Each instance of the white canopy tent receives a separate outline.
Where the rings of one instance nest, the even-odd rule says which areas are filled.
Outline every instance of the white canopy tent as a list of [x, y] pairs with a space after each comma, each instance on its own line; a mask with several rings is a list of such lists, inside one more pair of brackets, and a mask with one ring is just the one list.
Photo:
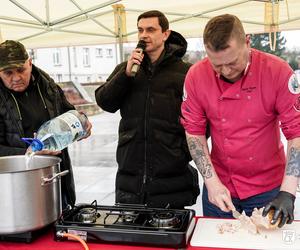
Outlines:
[[179, 32], [186, 37], [201, 37], [206, 23], [212, 17], [220, 14], [229, 13], [237, 15], [242, 21], [247, 33], [256, 33], [296, 29], [300, 28], [300, 0], [184, 0], [91, 0], [1, 0], [0, 17], [0, 39], [4, 40], [8, 39], [19, 40], [28, 48], [70, 46], [88, 44], [119, 43], [137, 40], [136, 27], [136, 20], [139, 14], [148, 10], [157, 9], [165, 13], [170, 21], [170, 28]]

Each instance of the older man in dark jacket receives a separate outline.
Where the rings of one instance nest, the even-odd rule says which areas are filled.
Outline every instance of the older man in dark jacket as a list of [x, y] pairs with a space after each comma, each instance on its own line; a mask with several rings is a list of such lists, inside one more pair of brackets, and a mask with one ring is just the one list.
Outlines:
[[[20, 139], [23, 137], [33, 137], [33, 135], [44, 122], [74, 108], [66, 99], [60, 87], [54, 83], [50, 76], [40, 69], [34, 66], [25, 49], [21, 43], [12, 40], [8, 40], [0, 44], [0, 156], [17, 155], [25, 154], [27, 150], [27, 145]], [[69, 174], [62, 178], [62, 204], [64, 208], [68, 205], [74, 205], [75, 201], [75, 190], [73, 176], [70, 159], [67, 149], [60, 151], [43, 150], [42, 154], [50, 154], [59, 156], [62, 160], [61, 165], [61, 170], [70, 170]], [[90, 122], [87, 130], [91, 129]]]
[[[197, 171], [189, 165], [190, 158], [183, 128], [179, 121], [184, 79], [190, 65], [182, 61], [182, 56], [186, 53], [187, 43], [181, 35], [168, 29], [168, 21], [162, 12], [156, 11], [151, 11], [141, 14], [138, 18], [138, 38], [146, 43], [144, 54], [140, 53], [139, 47], [133, 51], [128, 61], [117, 66], [104, 85], [96, 89], [96, 99], [99, 106], [108, 112], [115, 112], [120, 109], [122, 119], [119, 126], [119, 137], [117, 153], [118, 170], [116, 180], [116, 203], [145, 204], [152, 207], [165, 207], [180, 208], [194, 204], [199, 193]], [[133, 64], [140, 65], [140, 69], [133, 78], [131, 72]]]

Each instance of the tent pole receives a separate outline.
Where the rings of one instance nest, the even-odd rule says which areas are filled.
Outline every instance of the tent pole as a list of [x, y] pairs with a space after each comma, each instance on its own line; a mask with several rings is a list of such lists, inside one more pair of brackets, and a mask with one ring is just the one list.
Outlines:
[[120, 62], [123, 62], [124, 60], [124, 53], [123, 42], [121, 37], [119, 37], [119, 53], [120, 57], [119, 55]]
[[124, 6], [121, 4], [114, 4], [116, 5], [112, 5], [114, 11], [115, 31], [117, 35], [117, 42], [119, 46], [119, 58], [120, 62], [123, 62], [124, 60], [124, 56], [123, 43], [128, 41], [127, 40], [126, 37], [123, 36], [127, 33], [126, 26], [126, 14]]
[[[94, 18], [92, 17], [87, 13], [83, 15], [86, 17], [86, 20], [90, 19], [95, 23], [101, 27], [105, 29], [109, 32], [113, 34], [113, 35], [117, 35], [114, 32], [104, 25]], [[70, 0], [80, 11], [84, 11], [83, 10], [75, 0]]]
[[121, 1], [119, 0], [110, 0], [110, 1], [100, 4], [96, 6], [91, 7], [87, 9], [80, 11], [65, 17], [58, 19], [57, 19], [52, 22], [51, 21], [51, 26], [57, 25], [63, 23], [67, 21], [78, 17], [86, 14], [92, 12], [101, 8], [103, 8], [112, 4]]
[[69, 81], [72, 81], [72, 76], [71, 63], [70, 48], [70, 46], [67, 47], [68, 62], [68, 69], [69, 73], [68, 71], [69, 78]]

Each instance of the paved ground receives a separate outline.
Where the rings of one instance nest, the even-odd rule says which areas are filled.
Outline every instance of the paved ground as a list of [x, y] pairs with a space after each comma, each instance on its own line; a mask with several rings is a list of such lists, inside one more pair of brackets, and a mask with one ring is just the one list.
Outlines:
[[92, 134], [89, 138], [73, 144], [69, 147], [70, 155], [73, 165], [77, 196], [77, 202], [90, 202], [96, 199], [100, 203], [103, 205], [110, 205], [114, 204], [114, 181], [117, 168], [115, 157], [115, 153], [117, 142], [117, 131], [119, 119], [120, 119], [119, 114], [112, 114], [104, 112], [98, 115], [88, 117], [93, 125]]
[[[96, 199], [99, 204], [106, 205], [114, 205], [114, 185], [117, 166], [115, 159], [115, 154], [118, 136], [117, 135], [119, 119], [120, 119], [119, 113], [112, 114], [104, 112], [94, 116], [90, 116], [89, 118], [93, 125], [92, 136], [87, 139], [72, 144], [69, 148], [73, 166], [75, 179], [77, 196], [77, 203], [85, 202], [89, 203]], [[202, 215], [202, 209], [201, 198], [199, 195], [197, 204], [191, 207], [195, 210], [197, 215]], [[298, 193], [296, 202], [295, 217], [300, 220], [300, 193]], [[202, 183], [200, 185], [202, 188]]]

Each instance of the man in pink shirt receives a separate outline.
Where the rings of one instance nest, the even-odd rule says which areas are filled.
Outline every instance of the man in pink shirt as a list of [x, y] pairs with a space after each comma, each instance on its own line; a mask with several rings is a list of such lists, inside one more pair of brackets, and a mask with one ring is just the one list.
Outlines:
[[[203, 212], [205, 216], [224, 217], [232, 217], [232, 210], [244, 211], [250, 216], [255, 207], [264, 207], [264, 217], [271, 210], [275, 211], [271, 223], [275, 224], [279, 219], [281, 228], [285, 223], [292, 223], [296, 189], [300, 170], [300, 87], [294, 73], [287, 63], [279, 58], [250, 48], [250, 38], [246, 35], [239, 19], [235, 16], [226, 14], [214, 18], [209, 21], [204, 31], [204, 43], [207, 54], [207, 58], [197, 63], [190, 68], [185, 81], [181, 121], [185, 129], [190, 152], [197, 167], [204, 178], [203, 201]], [[213, 149], [209, 152], [205, 136], [207, 123], [209, 123]], [[285, 158], [283, 145], [280, 139], [279, 127], [288, 141], [287, 156], [287, 162]]]

